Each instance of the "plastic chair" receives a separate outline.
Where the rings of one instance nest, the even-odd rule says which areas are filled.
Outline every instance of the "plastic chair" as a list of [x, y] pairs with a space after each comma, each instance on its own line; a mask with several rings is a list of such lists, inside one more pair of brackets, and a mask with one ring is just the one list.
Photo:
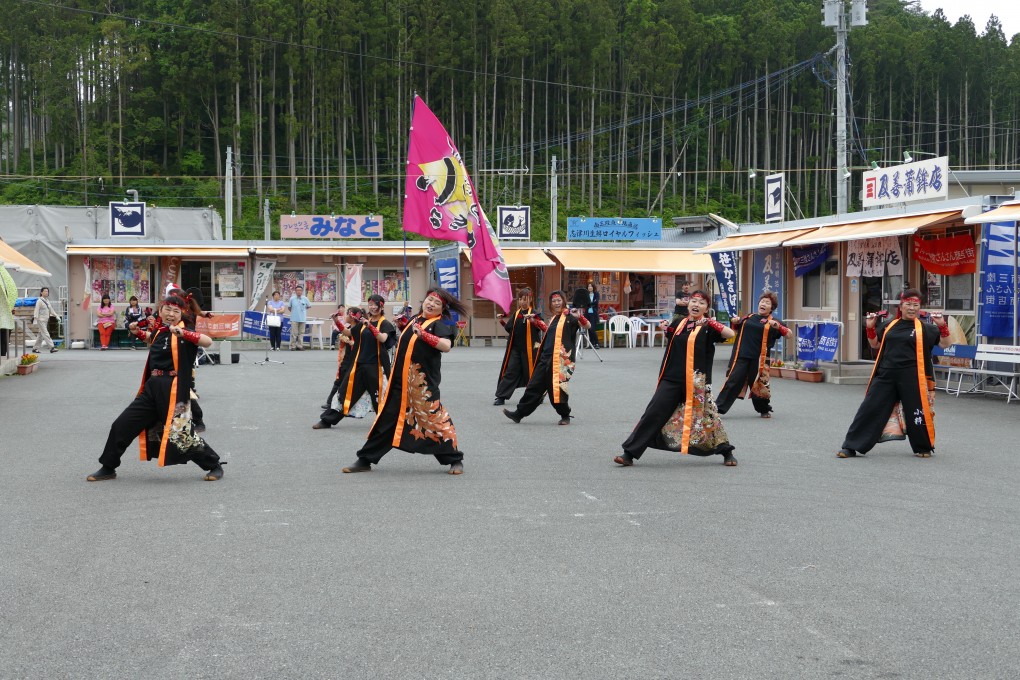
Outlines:
[[610, 348], [614, 347], [614, 338], [617, 336], [623, 336], [626, 341], [626, 346], [629, 348], [634, 346], [634, 340], [631, 329], [632, 325], [630, 319], [622, 315], [613, 315], [608, 322], [608, 345]]
[[651, 340], [650, 325], [638, 316], [633, 316], [629, 318], [631, 330], [631, 343], [633, 347], [638, 347], [643, 339], [646, 346], [651, 346]]

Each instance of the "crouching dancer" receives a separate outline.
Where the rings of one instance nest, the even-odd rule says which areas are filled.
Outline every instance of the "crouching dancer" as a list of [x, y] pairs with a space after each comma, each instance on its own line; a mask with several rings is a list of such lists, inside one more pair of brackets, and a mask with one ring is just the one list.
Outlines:
[[135, 398], [112, 424], [106, 445], [100, 458], [101, 468], [87, 477], [87, 481], [102, 481], [116, 478], [116, 470], [128, 445], [137, 437], [139, 441], [141, 461], [157, 459], [159, 467], [194, 462], [206, 472], [204, 480], [217, 481], [223, 477], [223, 468], [218, 455], [194, 430], [190, 407], [190, 378], [198, 347], [209, 347], [212, 341], [208, 336], [186, 329], [181, 316], [189, 304], [184, 298], [171, 294], [161, 304], [158, 322], [145, 330], [136, 323], [130, 324], [130, 330], [149, 345], [149, 353], [144, 370], [141, 386]]

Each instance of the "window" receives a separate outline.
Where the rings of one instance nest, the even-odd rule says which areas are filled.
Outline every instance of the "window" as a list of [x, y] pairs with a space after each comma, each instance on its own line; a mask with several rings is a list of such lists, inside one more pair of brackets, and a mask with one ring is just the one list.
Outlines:
[[965, 274], [949, 276], [924, 272], [926, 307], [933, 309], [940, 309], [958, 311], [974, 311], [974, 278], [972, 274]]
[[91, 274], [91, 291], [93, 299], [98, 302], [104, 294], [109, 295], [113, 303], [127, 303], [132, 296], [137, 297], [141, 305], [152, 304], [154, 300], [151, 282], [155, 280], [155, 266], [150, 257], [92, 257], [90, 266]]
[[278, 290], [283, 300], [289, 300], [298, 285], [303, 286], [305, 295], [314, 303], [337, 303], [337, 274], [335, 269], [282, 270], [278, 268], [273, 272], [272, 290]]
[[802, 276], [802, 307], [818, 309], [835, 309], [837, 305], [839, 292], [838, 261], [834, 259], [829, 259], [822, 266]]
[[245, 268], [241, 263], [217, 262], [213, 264], [216, 272], [215, 279], [215, 295], [218, 297], [242, 297], [244, 294], [244, 278]]

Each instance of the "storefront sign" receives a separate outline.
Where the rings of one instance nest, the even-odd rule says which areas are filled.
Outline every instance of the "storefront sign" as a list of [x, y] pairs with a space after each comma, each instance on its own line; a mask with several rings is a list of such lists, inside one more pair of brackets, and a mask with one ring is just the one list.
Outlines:
[[344, 301], [347, 306], [356, 306], [362, 304], [362, 288], [363, 264], [346, 264], [344, 274], [345, 278]]
[[982, 251], [981, 299], [980, 335], [995, 337], [1012, 337], [1014, 330], [1013, 310], [1016, 293], [1016, 280], [1014, 276], [1014, 268], [1017, 264], [1016, 260], [1015, 225], [1012, 221], [984, 225], [984, 235], [987, 245]]
[[864, 172], [862, 202], [864, 208], [921, 200], [931, 200], [948, 197], [948, 157], [938, 157]]
[[753, 251], [752, 286], [753, 300], [747, 300], [749, 311], [756, 311], [757, 303], [761, 294], [765, 292], [775, 292], [779, 297], [779, 305], [772, 313], [778, 318], [782, 318], [783, 301], [780, 294], [783, 280], [783, 248], [771, 248]]
[[383, 235], [383, 217], [375, 215], [335, 216], [315, 215], [281, 215], [280, 220], [281, 238], [336, 239], [381, 239]]
[[892, 276], [903, 276], [903, 262], [900, 250], [898, 237], [886, 237], [854, 240], [849, 242], [846, 263], [846, 277], [880, 277], [887, 273]]
[[157, 295], [162, 296], [169, 284], [178, 285], [181, 263], [181, 257], [171, 256], [173, 257], [165, 257], [161, 258], [161, 284]]
[[596, 241], [661, 240], [661, 218], [619, 218], [569, 217], [567, 240]]
[[925, 240], [915, 236], [913, 240], [914, 250], [914, 257], [927, 272], [951, 276], [963, 274], [974, 274], [977, 270], [977, 255], [973, 237], [969, 234], [962, 234], [954, 236]]
[[110, 224], [110, 237], [144, 237], [146, 233], [146, 204], [142, 202], [109, 202]]
[[497, 212], [498, 220], [497, 231], [499, 240], [530, 240], [531, 227], [530, 206], [497, 206]]
[[784, 199], [785, 187], [785, 175], [781, 173], [765, 176], [765, 223], [783, 221], [785, 203]]

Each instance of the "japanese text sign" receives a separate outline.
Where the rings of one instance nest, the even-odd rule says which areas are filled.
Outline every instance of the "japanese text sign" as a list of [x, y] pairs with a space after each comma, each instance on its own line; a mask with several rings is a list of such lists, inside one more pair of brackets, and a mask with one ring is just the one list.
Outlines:
[[570, 217], [568, 221], [568, 240], [597, 241], [661, 240], [661, 218], [618, 218]]
[[280, 220], [281, 238], [338, 239], [381, 239], [383, 235], [383, 216], [374, 215], [334, 216], [310, 215], [281, 215]]
[[939, 157], [863, 172], [863, 181], [862, 204], [864, 208], [921, 200], [929, 200], [948, 197], [948, 157]]

